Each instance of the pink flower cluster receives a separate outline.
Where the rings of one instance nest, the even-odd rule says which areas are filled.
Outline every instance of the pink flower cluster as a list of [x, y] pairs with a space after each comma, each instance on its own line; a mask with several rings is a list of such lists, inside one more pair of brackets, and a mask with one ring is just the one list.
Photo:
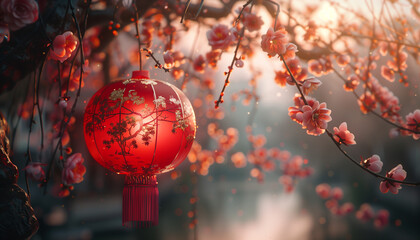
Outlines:
[[406, 117], [406, 122], [404, 126], [408, 129], [409, 129], [418, 133], [408, 132], [410, 131], [405, 131], [403, 132], [407, 135], [412, 135], [415, 140], [416, 140], [420, 139], [420, 109], [418, 109], [413, 112], [408, 114]]
[[295, 54], [296, 51], [297, 53], [297, 48], [295, 44], [289, 43], [289, 39], [288, 34], [285, 29], [284, 27], [280, 27], [279, 29], [275, 31], [271, 28], [268, 29], [266, 34], [262, 35], [261, 47], [264, 52], [268, 53], [269, 56], [274, 57], [277, 55], [284, 55], [285, 58], [294, 58]]
[[[400, 188], [401, 190], [401, 183], [400, 183], [388, 180], [383, 180], [380, 184], [380, 190], [382, 193], [386, 193], [389, 191], [394, 194], [397, 194]], [[402, 181], [406, 178], [407, 174], [407, 172], [403, 169], [401, 164], [399, 164], [387, 173], [386, 176], [387, 177], [395, 180]]]
[[[303, 67], [299, 59], [300, 58], [294, 57], [296, 58], [290, 58], [286, 60], [286, 63], [298, 84], [304, 84], [305, 79], [307, 78], [308, 74], [307, 68]], [[275, 72], [275, 82], [282, 87], [286, 86], [286, 84], [293, 85], [295, 85], [288, 71], [287, 70], [286, 66], [283, 65], [283, 66], [282, 70], [278, 71]], [[314, 80], [315, 81], [310, 80], [306, 85], [307, 92], [309, 92], [319, 86], [321, 83], [318, 79]]]
[[40, 182], [44, 181], [45, 179], [45, 173], [43, 168], [42, 167], [47, 165], [39, 162], [32, 162], [28, 164], [24, 169], [29, 177], [35, 181]]
[[72, 32], [68, 31], [60, 35], [56, 36], [53, 42], [52, 48], [50, 52], [50, 57], [55, 60], [59, 61], [62, 63], [72, 56], [77, 47], [78, 43], [76, 36], [74, 36]]
[[399, 100], [387, 87], [383, 87], [375, 77], [370, 76], [367, 84], [369, 91], [363, 94], [358, 101], [361, 111], [366, 114], [371, 111], [376, 109], [378, 103], [380, 106], [380, 110], [383, 117], [388, 118], [392, 121], [399, 122], [401, 118], [399, 114], [400, 109]]
[[212, 50], [218, 49], [222, 49], [223, 50], [228, 48], [237, 38], [235, 32], [237, 30], [230, 29], [225, 25], [221, 24], [218, 24], [214, 26], [213, 25], [212, 29], [207, 31], [207, 38], [209, 42], [209, 44], [212, 48]]
[[340, 144], [348, 145], [352, 145], [356, 144], [355, 139], [354, 141], [354, 136], [347, 128], [347, 124], [348, 123], [344, 122], [340, 124], [339, 128], [335, 127], [333, 128], [334, 132], [334, 134], [333, 136], [335, 141]]
[[383, 164], [383, 162], [381, 161], [379, 156], [375, 154], [376, 155], [371, 156], [371, 157], [361, 161], [360, 164], [366, 168], [367, 168], [372, 171], [376, 173], [377, 173], [381, 172]]
[[64, 167], [62, 174], [62, 180], [65, 185], [71, 185], [77, 183], [79, 183], [83, 181], [83, 177], [86, 172], [86, 168], [83, 164], [84, 160], [81, 154], [82, 153], [75, 153], [70, 156], [65, 160]]
[[365, 222], [369, 221], [374, 218], [374, 226], [379, 229], [384, 227], [388, 225], [389, 223], [389, 213], [387, 210], [383, 209], [378, 210], [376, 214], [370, 205], [366, 203], [365, 203], [360, 206], [360, 208], [356, 213], [356, 218], [363, 222]]
[[[329, 199], [325, 202], [325, 206], [329, 209], [331, 213], [335, 215], [342, 216], [346, 215], [354, 211], [354, 205], [350, 202], [345, 203], [340, 206], [339, 202], [343, 197], [343, 193], [342, 189], [337, 187], [331, 188], [329, 184], [323, 183], [316, 186], [316, 193], [323, 199]], [[363, 222], [367, 222], [374, 218], [374, 225], [378, 228], [382, 228], [389, 224], [389, 212], [384, 209], [379, 210], [376, 214], [370, 205], [364, 202], [360, 207], [355, 214], [356, 218]]]
[[[198, 171], [199, 175], [207, 175], [209, 171], [209, 167], [215, 163], [222, 164], [225, 160], [225, 156], [228, 151], [234, 147], [238, 140], [238, 130], [234, 128], [229, 128], [225, 131], [221, 129], [220, 130], [214, 122], [208, 125], [207, 132], [213, 139], [217, 141], [217, 149], [213, 151], [206, 150], [202, 150], [201, 145], [196, 142], [194, 142], [191, 150], [187, 157], [192, 164], [190, 170]], [[240, 165], [243, 163], [238, 163], [236, 164]]]
[[289, 107], [289, 115], [291, 119], [302, 125], [302, 128], [307, 130], [307, 134], [316, 136], [324, 133], [328, 123], [332, 120], [331, 115], [330, 117], [331, 110], [327, 109], [326, 103], [324, 102], [320, 104], [318, 101], [311, 99], [307, 98], [308, 105], [305, 104], [298, 94], [294, 97], [295, 107]]
[[316, 193], [323, 199], [326, 199], [325, 206], [329, 209], [332, 214], [341, 216], [346, 215], [354, 211], [354, 206], [352, 203], [348, 202], [345, 203], [341, 205], [340, 206], [339, 202], [343, 197], [343, 192], [341, 188], [337, 187], [331, 188], [329, 184], [325, 183], [324, 183], [317, 185], [315, 189]]
[[249, 13], [246, 9], [243, 12], [243, 14], [242, 21], [246, 29], [251, 32], [253, 31], [257, 31], [260, 29], [264, 22], [262, 21], [261, 17], [253, 13]]
[[332, 62], [330, 58], [331, 57], [322, 57], [318, 59], [312, 59], [308, 61], [308, 69], [310, 73], [318, 77], [325, 75], [331, 72], [332, 72]]

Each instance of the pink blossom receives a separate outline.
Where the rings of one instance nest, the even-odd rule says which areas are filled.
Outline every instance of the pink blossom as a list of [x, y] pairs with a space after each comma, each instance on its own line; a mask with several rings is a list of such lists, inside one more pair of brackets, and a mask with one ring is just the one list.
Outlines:
[[396, 55], [393, 59], [388, 61], [387, 64], [392, 70], [397, 71], [402, 70], [402, 71], [406, 70], [407, 66], [406, 60], [407, 60], [408, 55], [406, 52], [400, 51], [395, 55]]
[[231, 160], [235, 166], [237, 168], [241, 168], [245, 167], [247, 162], [246, 159], [245, 155], [241, 152], [238, 152], [236, 153], [231, 156]]
[[286, 175], [282, 175], [284, 176], [279, 177], [279, 181], [284, 187], [285, 192], [288, 193], [292, 192], [294, 190], [293, 181], [292, 177]]
[[72, 54], [76, 49], [78, 43], [77, 39], [73, 34], [72, 32], [68, 31], [60, 35], [56, 36], [56, 38], [54, 39], [52, 48], [50, 52], [50, 55], [52, 59], [60, 61], [62, 63], [72, 56]]
[[247, 30], [251, 32], [253, 31], [257, 31], [260, 29], [264, 22], [262, 20], [260, 16], [256, 16], [255, 14], [245, 12], [244, 15], [243, 19], [243, 23]]
[[378, 211], [376, 217], [375, 215], [374, 224], [376, 228], [382, 228], [389, 224], [389, 211], [385, 210], [386, 209], [382, 209]]
[[375, 154], [371, 157], [360, 162], [360, 164], [366, 168], [367, 168], [372, 171], [378, 173], [382, 170], [383, 162], [381, 161], [379, 156]]
[[339, 200], [342, 199], [343, 195], [343, 192], [341, 188], [337, 187], [336, 187], [332, 189], [330, 195], [331, 193], [332, 198], [337, 199], [335, 200]]
[[360, 220], [364, 222], [368, 221], [374, 217], [374, 213], [370, 205], [366, 203], [363, 203], [360, 208], [356, 213], [356, 217]]
[[[303, 114], [302, 116], [303, 111], [302, 108], [305, 104], [303, 101], [303, 100], [299, 94], [296, 94], [294, 98], [295, 107], [289, 107], [288, 111], [289, 111], [288, 115], [290, 116], [292, 120], [300, 124], [302, 124], [303, 120]], [[316, 101], [309, 97], [306, 97], [307, 103], [308, 101], [309, 106], [313, 106], [313, 105], [315, 102]]]
[[38, 18], [38, 3], [33, 0], [4, 0], [0, 2], [0, 12], [2, 12], [3, 17], [3, 21], [7, 24], [11, 31], [16, 31], [27, 25], [35, 22]]
[[64, 167], [62, 174], [62, 180], [64, 184], [69, 185], [76, 183], [79, 183], [83, 181], [83, 175], [85, 174], [86, 170], [85, 166], [83, 164], [84, 159], [83, 158], [81, 154], [82, 153], [75, 153], [70, 156], [65, 160]]
[[316, 192], [321, 198], [325, 199], [329, 197], [330, 196], [330, 192], [331, 188], [328, 184], [324, 183], [317, 185], [316, 188]]
[[219, 50], [213, 50], [207, 53], [206, 54], [206, 58], [208, 65], [214, 69], [217, 67], [217, 63], [220, 59], [221, 51]]
[[[406, 117], [406, 128], [418, 132], [420, 132], [420, 109], [416, 109], [413, 113], [409, 113]], [[420, 139], [420, 133], [412, 133], [414, 139], [416, 140]]]
[[302, 85], [302, 89], [304, 94], [306, 95], [313, 91], [314, 90], [315, 90], [323, 83], [320, 80], [314, 77], [310, 77], [305, 80], [304, 81]]
[[345, 91], [354, 91], [359, 84], [359, 78], [355, 75], [353, 74], [349, 76], [343, 87], [344, 87]]
[[336, 142], [337, 142], [340, 144], [348, 145], [352, 145], [356, 144], [356, 143], [354, 139], [354, 135], [347, 129], [347, 124], [348, 123], [344, 122], [340, 124], [339, 128], [335, 127], [334, 128], [334, 136], [333, 136]]
[[283, 56], [287, 61], [287, 59], [291, 59], [295, 58], [296, 54], [294, 53], [298, 52], [297, 47], [296, 45], [292, 43], [288, 43], [286, 47], [286, 51]]
[[371, 111], [377, 108], [375, 96], [370, 93], [371, 92], [367, 92], [363, 94], [358, 101], [359, 106], [361, 110], [364, 114], [366, 114]]
[[[382, 193], [386, 193], [391, 190], [391, 193], [396, 194], [398, 193], [399, 189], [401, 189], [401, 183], [396, 182], [387, 180], [383, 180], [380, 184], [380, 190]], [[386, 174], [386, 177], [400, 181], [402, 181], [406, 178], [407, 172], [403, 169], [401, 164], [399, 164], [391, 170]]]
[[383, 56], [385, 56], [388, 52], [388, 43], [386, 42], [380, 42], [379, 45], [379, 53]]
[[354, 211], [354, 205], [352, 204], [353, 203], [347, 202], [343, 204], [340, 208], [341, 213], [344, 215], [348, 214]]
[[339, 55], [336, 60], [338, 65], [341, 67], [345, 67], [350, 61], [351, 60], [350, 56], [346, 55]]
[[212, 29], [207, 31], [207, 38], [209, 42], [209, 44], [212, 48], [212, 50], [217, 49], [226, 49], [235, 39], [235, 38], [231, 30], [225, 25], [221, 24], [216, 24]]
[[261, 46], [263, 51], [268, 53], [269, 56], [273, 57], [277, 55], [281, 55], [285, 53], [286, 51], [287, 44], [289, 43], [289, 38], [287, 33], [284, 27], [281, 27], [279, 30], [275, 31], [271, 28], [268, 29], [266, 34], [262, 35], [262, 37]]
[[205, 71], [204, 70], [206, 65], [205, 57], [204, 59], [203, 55], [200, 55], [194, 60], [193, 65], [194, 70], [201, 73]]
[[44, 180], [45, 178], [45, 173], [42, 167], [47, 165], [39, 162], [32, 162], [28, 164], [24, 169], [30, 178], [31, 178], [36, 181], [40, 182]]
[[287, 78], [290, 78], [290, 75], [285, 71], [275, 71], [275, 79], [274, 79], [277, 84], [282, 87], [286, 86], [287, 82], [288, 84]]
[[307, 134], [316, 136], [324, 133], [326, 128], [327, 128], [327, 123], [332, 120], [331, 115], [330, 117], [331, 110], [327, 109], [326, 107], [326, 103], [324, 102], [320, 104], [319, 103], [318, 101], [315, 101], [313, 105], [314, 106], [307, 105], [303, 106], [302, 109], [302, 128], [306, 129], [307, 130]]
[[315, 38], [316, 34], [317, 26], [315, 22], [316, 21], [310, 20], [308, 23], [308, 28], [307, 26], [306, 32], [304, 36], [304, 39], [305, 41], [312, 40]]
[[0, 45], [4, 40], [5, 38], [7, 42], [8, 41], [10, 40], [10, 34], [9, 29], [7, 25], [3, 23], [0, 23]]
[[174, 65], [174, 58], [171, 51], [165, 51], [163, 55], [164, 61], [165, 62], [164, 67], [169, 69], [173, 67]]
[[310, 73], [318, 77], [322, 76], [323, 74], [323, 67], [320, 61], [319, 61], [315, 59], [312, 59], [308, 61], [308, 69]]
[[395, 72], [391, 69], [386, 66], [382, 66], [381, 69], [381, 73], [382, 77], [383, 77], [387, 80], [391, 82], [394, 82], [395, 78]]

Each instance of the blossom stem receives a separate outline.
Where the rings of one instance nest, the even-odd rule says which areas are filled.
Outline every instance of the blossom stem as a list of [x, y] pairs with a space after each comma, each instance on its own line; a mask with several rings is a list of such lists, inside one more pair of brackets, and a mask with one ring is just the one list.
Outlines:
[[[420, 132], [412, 129], [409, 129], [395, 123], [384, 117], [380, 114], [376, 112], [369, 106], [363, 101], [360, 101], [366, 109], [368, 109], [370, 113], [381, 119], [387, 123], [399, 129], [411, 132], [416, 134], [420, 134]], [[334, 68], [332, 68], [332, 69], [337, 76], [345, 82], [348, 81]], [[359, 95], [353, 90], [352, 92], [356, 99], [357, 98], [359, 100], [361, 99]]]
[[303, 102], [304, 100], [305, 105], [308, 105], [308, 103], [298, 83], [294, 77], [284, 58], [283, 55], [280, 55], [280, 57], [284, 64], [292, 80], [295, 84], [297, 88], [301, 95]]
[[162, 69], [166, 72], [170, 72], [170, 70], [169, 69], [164, 67], [155, 57], [156, 56], [154, 56], [152, 51], [146, 48], [142, 48], [142, 50], [147, 52], [147, 57], [151, 57], [154, 60], [155, 64], [156, 67]]
[[401, 181], [390, 178], [376, 173], [361, 165], [355, 160], [345, 151], [342, 148], [339, 143], [334, 138], [333, 134], [327, 129], [326, 128], [326, 132], [330, 138], [341, 152], [345, 155], [347, 159], [348, 159], [362, 169], [367, 172], [374, 176], [382, 179], [391, 183], [394, 182], [399, 183], [410, 186], [420, 186], [420, 182], [413, 182]]

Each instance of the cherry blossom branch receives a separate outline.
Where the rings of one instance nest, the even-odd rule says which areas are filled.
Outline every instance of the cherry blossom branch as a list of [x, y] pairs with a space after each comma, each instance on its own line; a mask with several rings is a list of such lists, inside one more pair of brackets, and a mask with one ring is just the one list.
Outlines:
[[280, 57], [284, 64], [292, 80], [295, 84], [298, 89], [299, 93], [300, 92], [303, 102], [304, 100], [305, 105], [308, 105], [308, 103], [303, 92], [300, 87], [299, 84], [293, 75], [293, 74], [289, 68], [287, 64], [285, 59], [284, 59], [283, 55], [280, 55]]
[[[420, 132], [412, 129], [409, 129], [395, 123], [384, 117], [380, 114], [376, 112], [369, 106], [363, 101], [359, 101], [363, 104], [363, 106], [369, 110], [368, 112], [371, 113], [377, 117], [381, 119], [391, 125], [399, 129], [411, 132], [416, 134], [420, 134]], [[337, 76], [342, 80], [346, 83], [346, 79], [334, 68], [332, 68], [332, 69]], [[360, 96], [353, 90], [352, 92], [356, 99], [360, 100]]]
[[334, 138], [333, 134], [327, 129], [326, 128], [326, 133], [327, 133], [329, 137], [334, 143], [343, 155], [352, 162], [365, 171], [376, 177], [386, 181], [395, 182], [410, 186], [420, 186], [420, 182], [415, 182], [401, 181], [390, 178], [376, 173], [361, 165], [360, 164], [360, 163], [352, 158], [348, 153], [343, 150], [339, 142], [337, 142]]
[[[362, 169], [370, 174], [374, 176], [390, 182], [395, 182], [410, 186], [420, 186], [420, 182], [415, 182], [401, 181], [386, 177], [379, 174], [373, 172], [366, 168], [362, 166], [342, 149], [340, 143], [335, 140], [332, 133], [327, 129], [325, 129], [325, 130], [334, 143], [338, 148], [346, 157], [348, 159], [359, 166]], [[306, 106], [307, 105], [308, 105], [304, 95], [301, 93], [303, 93], [301, 89], [289, 68], [288, 69], [287, 64], [282, 55], [280, 55], [280, 56], [288, 71], [298, 90], [301, 94], [301, 96]]]
[[[232, 60], [227, 72], [225, 72], [226, 76], [226, 78], [223, 86], [218, 98], [215, 102], [215, 109], [219, 108], [219, 105], [224, 102], [223, 98], [226, 87], [229, 85], [230, 81], [229, 82], [230, 76], [233, 70], [233, 66], [237, 60], [237, 56], [241, 41], [243, 39], [245, 31], [245, 26], [243, 26], [239, 35], [238, 39]], [[242, 8], [240, 13], [235, 22], [240, 18], [243, 11], [250, 3], [251, 5], [251, 9], [254, 3], [253, 0], [249, 0], [248, 2], [244, 4]]]
[[232, 60], [227, 72], [225, 72], [226, 76], [226, 80], [225, 78], [224, 84], [218, 98], [215, 102], [215, 109], [219, 108], [219, 105], [224, 102], [223, 98], [226, 87], [229, 85], [230, 81], [229, 81], [231, 73], [232, 73], [233, 67], [234, 64], [237, 59], [237, 55], [241, 41], [243, 37], [245, 29], [245, 27], [244, 26], [241, 30], [239, 38], [236, 46]]
[[[83, 46], [83, 39], [85, 32], [81, 32], [78, 21], [74, 13], [74, 8], [70, 3], [70, 7], [72, 14], [72, 16], [78, 32], [78, 38], [80, 43], [79, 47], [79, 51], [81, 62], [81, 66], [80, 70], [81, 72], [79, 78], [79, 83], [77, 93], [73, 104], [70, 112], [67, 117], [67, 119], [63, 117], [62, 125], [61, 123], [59, 134], [58, 141], [51, 156], [50, 161], [48, 165], [47, 171], [44, 183], [44, 189], [43, 193], [46, 194], [47, 190], [47, 185], [49, 180], [51, 176], [51, 170], [53, 166], [55, 156], [58, 150], [61, 145], [64, 132], [66, 128], [71, 120], [71, 118], [75, 112], [78, 101], [81, 94], [81, 89], [83, 78], [84, 69], [83, 68], [84, 61]], [[83, 21], [84, 26], [87, 21], [88, 13], [89, 7], [90, 9], [91, 0], [88, 0]]]

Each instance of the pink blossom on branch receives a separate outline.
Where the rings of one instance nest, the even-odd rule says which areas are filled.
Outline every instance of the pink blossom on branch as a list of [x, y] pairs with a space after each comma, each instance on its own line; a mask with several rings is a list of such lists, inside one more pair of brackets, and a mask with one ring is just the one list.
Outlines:
[[171, 51], [165, 51], [163, 55], [164, 63], [165, 61], [164, 67], [169, 69], [173, 67], [174, 65], [174, 59], [173, 55]]
[[28, 164], [24, 169], [28, 175], [29, 177], [38, 182], [40, 182], [44, 180], [45, 178], [45, 173], [42, 167], [43, 166], [47, 165], [39, 162], [32, 162]]
[[62, 63], [72, 56], [73, 53], [76, 49], [78, 42], [77, 38], [74, 36], [72, 32], [68, 31], [60, 35], [56, 36], [56, 37], [53, 42], [52, 48], [50, 52], [50, 56], [52, 59], [60, 61]]
[[206, 65], [206, 61], [204, 57], [202, 56], [204, 55], [200, 55], [196, 58], [195, 59], [193, 63], [193, 66], [194, 70], [200, 73], [203, 73]]
[[236, 40], [236, 38], [231, 30], [225, 25], [221, 24], [216, 24], [212, 29], [207, 31], [207, 38], [209, 42], [209, 44], [212, 48], [212, 50], [219, 49], [224, 49], [228, 48], [231, 43]]
[[275, 31], [271, 28], [268, 29], [266, 34], [262, 35], [262, 37], [261, 46], [263, 51], [268, 53], [269, 56], [273, 57], [277, 55], [281, 55], [286, 53], [288, 42], [289, 44], [289, 38], [287, 33], [284, 27], [280, 27], [279, 30]]
[[327, 123], [331, 121], [332, 119], [330, 115], [331, 112], [332, 111], [326, 108], [326, 103], [324, 102], [320, 104], [319, 103], [318, 101], [315, 101], [313, 105], [313, 106], [308, 105], [304, 105], [302, 108], [302, 128], [306, 129], [307, 130], [307, 134], [316, 136], [324, 133], [326, 128], [327, 128]]
[[395, 72], [391, 69], [386, 66], [382, 66], [381, 69], [381, 73], [382, 77], [391, 82], [394, 82], [395, 78]]
[[[420, 132], [420, 109], [418, 109], [413, 112], [408, 114], [406, 117], [406, 128], [418, 132]], [[412, 133], [414, 139], [416, 140], [420, 139], [420, 134]]]
[[15, 31], [20, 29], [26, 25], [34, 23], [38, 18], [38, 3], [33, 0], [4, 0], [0, 2], [0, 11], [3, 16], [2, 19], [8, 26], [11, 31]]
[[[383, 180], [380, 184], [380, 190], [382, 193], [386, 193], [391, 190], [391, 193], [396, 194], [398, 193], [399, 189], [401, 189], [401, 183], [399, 183], [392, 181], [387, 180]], [[399, 164], [391, 170], [386, 174], [386, 177], [400, 181], [402, 181], [406, 178], [407, 172], [403, 169], [401, 164]]]
[[302, 85], [302, 90], [305, 95], [306, 95], [313, 91], [314, 90], [315, 90], [323, 83], [320, 80], [314, 77], [310, 77], [310, 78], [305, 79]]
[[260, 29], [264, 22], [262, 21], [261, 17], [256, 15], [252, 13], [245, 12], [244, 11], [242, 20], [244, 25], [247, 30], [251, 32], [253, 31], [257, 31]]
[[64, 167], [62, 174], [62, 179], [63, 183], [67, 185], [71, 185], [75, 183], [79, 183], [83, 181], [83, 177], [86, 171], [86, 169], [84, 165], [83, 164], [84, 160], [81, 154], [82, 153], [75, 153], [70, 156], [65, 160]]
[[335, 127], [334, 128], [334, 140], [340, 144], [348, 145], [352, 145], [356, 144], [355, 139], [354, 141], [354, 136], [347, 128], [347, 124], [348, 123], [344, 122], [340, 124], [339, 128]]
[[375, 154], [371, 157], [367, 159], [361, 161], [360, 164], [366, 168], [367, 168], [372, 171], [378, 173], [382, 170], [383, 162], [381, 161], [379, 156]]

